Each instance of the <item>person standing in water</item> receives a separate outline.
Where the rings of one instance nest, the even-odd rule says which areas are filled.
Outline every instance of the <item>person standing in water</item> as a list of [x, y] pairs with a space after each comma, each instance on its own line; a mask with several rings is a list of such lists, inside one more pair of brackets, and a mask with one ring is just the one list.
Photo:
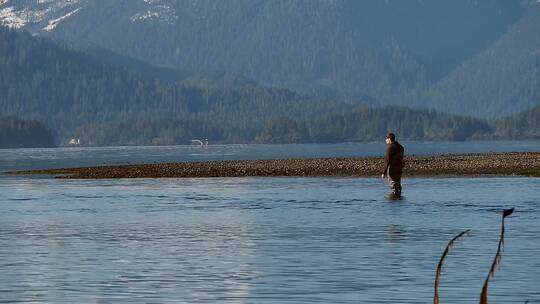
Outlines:
[[385, 158], [385, 163], [383, 172], [381, 178], [388, 177], [389, 184], [392, 192], [391, 193], [391, 198], [397, 198], [401, 197], [401, 178], [403, 170], [404, 164], [404, 147], [397, 141], [394, 133], [388, 133], [386, 137], [386, 142], [388, 146], [386, 151]]

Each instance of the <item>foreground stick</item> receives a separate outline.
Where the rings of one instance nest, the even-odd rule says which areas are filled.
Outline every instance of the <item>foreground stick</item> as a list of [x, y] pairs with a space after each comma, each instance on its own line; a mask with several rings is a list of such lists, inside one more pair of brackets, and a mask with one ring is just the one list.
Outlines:
[[504, 209], [502, 213], [502, 220], [500, 236], [498, 247], [495, 257], [492, 263], [491, 268], [485, 280], [482, 290], [480, 298], [480, 304], [488, 304], [488, 297], [487, 299], [489, 281], [494, 275], [496, 269], [500, 262], [502, 258], [502, 248], [504, 244], [504, 231], [505, 233], [504, 221], [505, 217], [511, 215], [515, 209], [513, 208], [509, 209]]
[[438, 291], [440, 279], [440, 277], [444, 260], [451, 250], [455, 241], [461, 238], [471, 230], [469, 229], [460, 233], [448, 242], [447, 246], [440, 259], [436, 270], [435, 282], [434, 287], [434, 304], [439, 304], [439, 295]]

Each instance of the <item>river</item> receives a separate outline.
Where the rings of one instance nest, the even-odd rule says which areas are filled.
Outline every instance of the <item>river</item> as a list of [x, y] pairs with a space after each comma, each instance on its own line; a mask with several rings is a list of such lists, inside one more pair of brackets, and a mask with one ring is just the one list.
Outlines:
[[[41, 176], [0, 176], [0, 302], [55, 303], [426, 303], [432, 302], [435, 268], [447, 242], [460, 231], [471, 228], [471, 233], [456, 244], [445, 265], [441, 283], [441, 303], [473, 303], [478, 301], [481, 287], [497, 248], [502, 208], [515, 207], [515, 213], [506, 219], [506, 235], [503, 259], [489, 289], [490, 303], [540, 303], [540, 179], [523, 177], [429, 178], [404, 178], [404, 200], [394, 201], [385, 200], [386, 184], [378, 178], [255, 178], [62, 180]], [[22, 149], [0, 150], [0, 171], [24, 169], [121, 163], [185, 161], [219, 159], [328, 157], [380, 155], [385, 145], [372, 143], [327, 145], [261, 145], [145, 147]], [[523, 142], [404, 143], [409, 154], [480, 153], [494, 151], [539, 151], [539, 141]]]

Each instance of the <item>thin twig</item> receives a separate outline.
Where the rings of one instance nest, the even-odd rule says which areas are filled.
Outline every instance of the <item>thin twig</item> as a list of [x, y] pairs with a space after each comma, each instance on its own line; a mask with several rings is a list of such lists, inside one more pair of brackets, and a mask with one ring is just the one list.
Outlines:
[[434, 288], [434, 304], [438, 304], [439, 302], [439, 294], [438, 289], [439, 287], [440, 277], [444, 260], [451, 250], [455, 241], [461, 238], [471, 230], [469, 229], [468, 229], [464, 231], [455, 236], [454, 238], [449, 241], [438, 263], [438, 265], [436, 271], [435, 281]]
[[494, 275], [495, 271], [497, 267], [500, 263], [502, 258], [502, 248], [504, 244], [504, 231], [505, 233], [504, 221], [505, 217], [513, 213], [514, 207], [510, 209], [504, 209], [502, 213], [502, 219], [500, 237], [496, 254], [493, 261], [489, 272], [484, 282], [480, 298], [480, 304], [488, 304], [488, 285], [490, 280]]

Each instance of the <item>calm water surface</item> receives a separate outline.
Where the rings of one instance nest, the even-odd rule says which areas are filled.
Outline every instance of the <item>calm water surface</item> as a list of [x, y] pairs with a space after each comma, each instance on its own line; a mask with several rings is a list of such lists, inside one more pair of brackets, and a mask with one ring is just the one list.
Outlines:
[[[108, 164], [153, 163], [188, 161], [260, 159], [336, 157], [381, 156], [386, 148], [384, 141], [376, 143], [316, 144], [259, 145], [210, 145], [204, 148], [197, 146], [159, 146], [137, 147], [130, 146], [120, 147], [72, 147], [36, 149], [0, 149], [0, 171], [49, 168], [90, 166]], [[457, 142], [402, 142], [406, 149], [406, 154], [425, 155], [500, 152], [517, 152], [540, 151], [540, 140], [533, 141], [479, 141]]]
[[[520, 177], [442, 178], [406, 178], [404, 182], [405, 200], [394, 202], [385, 199], [386, 185], [378, 178], [219, 178], [197, 179], [73, 180], [2, 176], [0, 182], [0, 302], [63, 303], [397, 303], [428, 303], [432, 301], [434, 270], [447, 241], [464, 229], [472, 229], [471, 234], [457, 243], [444, 268], [441, 290], [441, 303], [477, 303], [481, 287], [497, 247], [501, 208], [516, 207], [516, 212], [506, 220], [506, 243], [501, 266], [490, 286], [490, 303], [540, 303], [540, 179]], [[162, 150], [121, 148], [101, 148], [92, 159], [92, 149], [66, 150], [29, 149], [2, 151], [3, 170], [60, 165], [71, 155], [74, 162], [100, 163], [108, 152], [115, 162], [123, 158], [135, 162], [146, 153], [163, 156], [149, 156], [149, 161], [171, 161]], [[202, 155], [198, 159], [218, 157], [219, 153], [191, 150]], [[254, 158], [263, 155], [231, 152], [225, 159], [250, 155]], [[223, 146], [224, 151], [249, 149]], [[292, 154], [273, 152], [286, 158]], [[350, 149], [346, 144], [341, 153]]]

